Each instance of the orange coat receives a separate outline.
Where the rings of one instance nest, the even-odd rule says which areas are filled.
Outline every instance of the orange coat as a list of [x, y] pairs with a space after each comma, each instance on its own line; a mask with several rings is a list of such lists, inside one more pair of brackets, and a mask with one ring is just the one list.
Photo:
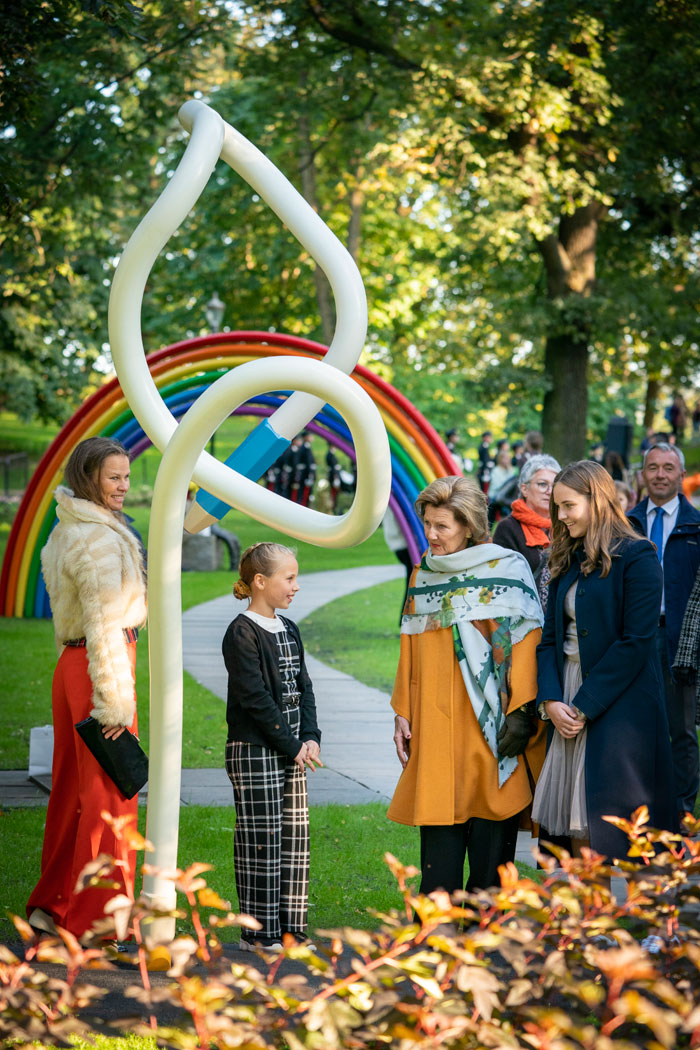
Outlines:
[[[486, 742], [469, 700], [454, 650], [452, 628], [445, 628], [414, 635], [401, 635], [400, 659], [391, 703], [395, 713], [409, 719], [411, 730], [410, 757], [397, 785], [388, 813], [390, 820], [407, 825], [448, 825], [462, 823], [473, 817], [495, 820], [503, 820], [526, 809], [532, 799], [532, 791], [544, 760], [546, 729], [543, 723], [531, 739], [526, 754], [519, 756], [517, 768], [500, 789], [496, 761]], [[536, 649], [542, 631], [535, 629], [513, 647], [510, 674], [510, 712], [537, 697]], [[482, 621], [489, 634], [496, 628], [496, 621]]]

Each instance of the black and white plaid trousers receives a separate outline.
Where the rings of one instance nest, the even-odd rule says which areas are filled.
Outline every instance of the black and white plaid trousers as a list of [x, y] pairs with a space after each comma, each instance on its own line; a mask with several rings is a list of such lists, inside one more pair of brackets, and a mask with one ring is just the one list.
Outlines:
[[[258, 745], [233, 741], [226, 745], [226, 770], [233, 787], [236, 822], [234, 836], [234, 865], [240, 912], [250, 915], [261, 923], [263, 929], [246, 935], [251, 939], [261, 938], [279, 940], [284, 932], [304, 934], [307, 926], [309, 867], [309, 826], [306, 772], [284, 754]], [[299, 731], [300, 713], [298, 706], [283, 710], [295, 736]]]

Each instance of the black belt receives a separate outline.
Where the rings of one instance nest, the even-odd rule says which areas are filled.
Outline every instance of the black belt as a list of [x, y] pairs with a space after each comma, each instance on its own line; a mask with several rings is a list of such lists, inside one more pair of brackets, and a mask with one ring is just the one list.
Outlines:
[[[138, 628], [124, 628], [123, 631], [125, 638], [128, 643], [135, 642], [138, 638], [139, 631]], [[64, 646], [73, 647], [86, 647], [86, 640], [85, 636], [80, 638], [67, 640], [62, 643]]]

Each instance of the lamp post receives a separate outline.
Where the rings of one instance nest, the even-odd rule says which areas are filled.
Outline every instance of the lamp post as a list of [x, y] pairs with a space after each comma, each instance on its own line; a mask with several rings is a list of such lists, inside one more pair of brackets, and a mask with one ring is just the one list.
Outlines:
[[[220, 331], [222, 321], [225, 309], [225, 305], [218, 296], [216, 290], [204, 307], [204, 312], [209, 328], [212, 333], [216, 333]], [[212, 434], [209, 447], [210, 454], [215, 457], [215, 434]]]
[[211, 332], [214, 333], [220, 331], [223, 316], [225, 309], [225, 305], [218, 296], [217, 292], [214, 292], [211, 298], [206, 304], [204, 308], [205, 316]]

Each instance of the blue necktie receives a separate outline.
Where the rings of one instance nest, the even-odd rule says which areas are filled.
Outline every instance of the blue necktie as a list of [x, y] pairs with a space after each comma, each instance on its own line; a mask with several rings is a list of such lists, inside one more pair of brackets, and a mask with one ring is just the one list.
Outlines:
[[652, 524], [651, 530], [649, 538], [656, 546], [656, 551], [660, 562], [663, 563], [663, 520], [664, 510], [660, 506], [656, 508], [656, 516]]

